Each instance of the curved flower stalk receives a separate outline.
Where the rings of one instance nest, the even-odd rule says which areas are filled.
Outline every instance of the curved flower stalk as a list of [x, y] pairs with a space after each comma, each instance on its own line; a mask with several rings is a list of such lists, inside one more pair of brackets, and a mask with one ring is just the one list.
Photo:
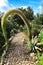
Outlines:
[[[3, 15], [1, 22], [1, 25], [3, 33], [5, 40], [6, 43], [4, 44], [7, 45], [9, 41], [7, 37], [6, 26], [5, 28], [6, 19], [10, 14], [14, 13], [20, 16], [22, 20], [23, 20], [25, 25], [27, 29], [28, 40], [30, 43], [30, 27], [29, 29], [30, 26], [28, 22], [28, 21], [23, 13], [19, 10], [15, 9], [12, 9], [8, 11]], [[28, 26], [29, 26], [29, 27], [28, 28]]]

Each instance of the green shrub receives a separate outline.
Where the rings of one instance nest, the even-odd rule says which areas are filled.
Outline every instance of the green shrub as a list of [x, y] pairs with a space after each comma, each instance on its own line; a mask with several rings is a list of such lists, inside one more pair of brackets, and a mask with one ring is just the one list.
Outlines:
[[40, 32], [39, 36], [38, 37], [38, 41], [42, 43], [43, 43], [43, 28]]
[[43, 57], [39, 51], [37, 53], [38, 63], [37, 61], [36, 65], [43, 65]]

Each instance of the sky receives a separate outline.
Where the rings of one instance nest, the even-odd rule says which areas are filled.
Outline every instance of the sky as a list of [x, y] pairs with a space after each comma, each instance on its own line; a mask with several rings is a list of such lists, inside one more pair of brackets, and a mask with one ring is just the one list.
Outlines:
[[10, 9], [21, 8], [21, 7], [26, 8], [29, 6], [31, 7], [31, 8], [34, 12], [34, 14], [39, 13], [41, 13], [41, 8], [42, 2], [41, 1], [43, 0], [0, 0], [0, 10], [1, 12], [5, 12]]

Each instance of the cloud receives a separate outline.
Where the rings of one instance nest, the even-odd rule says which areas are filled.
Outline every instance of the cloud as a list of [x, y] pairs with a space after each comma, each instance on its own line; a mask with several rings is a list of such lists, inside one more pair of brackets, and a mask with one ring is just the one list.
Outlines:
[[19, 8], [23, 8], [21, 7], [26, 8], [29, 6], [22, 6]]
[[7, 6], [8, 1], [6, 0], [0, 0], [0, 7], [5, 6]]
[[12, 8], [16, 8], [12, 5], [14, 4], [9, 4], [8, 0], [0, 0], [0, 11], [3, 12], [4, 12]]
[[35, 14], [40, 13], [41, 15], [42, 11], [42, 6], [40, 6], [38, 7], [36, 8], [38, 9], [34, 9], [34, 14], [37, 15]]
[[37, 10], [38, 10], [39, 13], [42, 13], [42, 6], [39, 6]]
[[39, 6], [38, 9], [41, 10], [42, 8], [42, 6]]

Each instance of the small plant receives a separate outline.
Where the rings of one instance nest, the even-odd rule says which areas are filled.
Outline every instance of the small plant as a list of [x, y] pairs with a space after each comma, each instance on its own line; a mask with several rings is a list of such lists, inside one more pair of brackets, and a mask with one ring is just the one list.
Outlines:
[[38, 63], [37, 61], [36, 65], [43, 65], [43, 57], [39, 51], [38, 50], [36, 55], [38, 59]]
[[38, 41], [42, 43], [43, 45], [43, 28], [40, 32], [39, 36], [38, 37]]

